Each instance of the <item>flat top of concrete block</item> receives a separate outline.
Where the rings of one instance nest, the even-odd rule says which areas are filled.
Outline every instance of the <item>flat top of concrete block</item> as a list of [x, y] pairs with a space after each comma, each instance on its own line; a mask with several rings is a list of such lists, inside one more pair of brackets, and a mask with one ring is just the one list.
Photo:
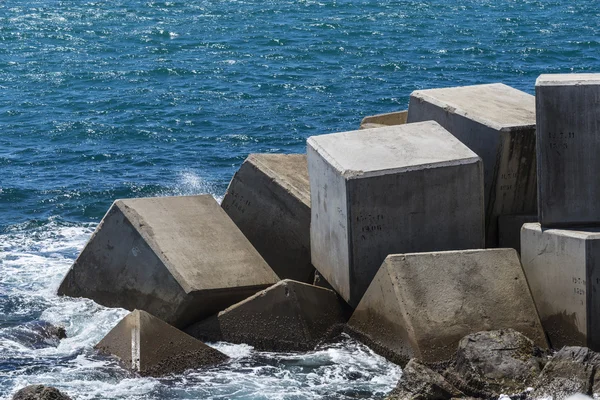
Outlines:
[[144, 198], [118, 200], [114, 203], [123, 213], [186, 291], [218, 289], [234, 287], [262, 286], [278, 281], [278, 277], [267, 264], [211, 195]]
[[560, 86], [583, 85], [600, 85], [600, 73], [582, 73], [580, 74], [574, 73], [572, 74], [543, 74], [538, 77], [536, 81], [536, 86]]
[[349, 179], [359, 177], [375, 176], [421, 169], [474, 163], [479, 161], [479, 157], [467, 147], [436, 122], [430, 121], [416, 123], [308, 137], [307, 144], [324, 158], [345, 177]]
[[421, 90], [414, 91], [410, 96], [424, 100], [448, 111], [465, 117], [498, 130], [504, 130], [513, 128], [534, 127], [536, 123], [535, 108], [535, 97], [519, 90], [503, 84], [490, 84], [445, 88]]
[[600, 228], [584, 227], [574, 227], [574, 229], [546, 229], [542, 228], [540, 223], [527, 223], [523, 225], [522, 229], [544, 233], [581, 239], [600, 239]]
[[247, 161], [257, 166], [260, 170], [286, 189], [290, 191], [310, 208], [310, 188], [307, 163], [306, 154], [267, 154], [261, 153], [259, 154], [249, 154]]

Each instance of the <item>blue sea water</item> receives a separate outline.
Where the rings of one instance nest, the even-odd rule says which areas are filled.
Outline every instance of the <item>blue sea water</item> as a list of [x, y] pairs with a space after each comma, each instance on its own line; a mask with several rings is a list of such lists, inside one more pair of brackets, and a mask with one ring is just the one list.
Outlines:
[[[394, 387], [401, 370], [352, 340], [301, 355], [258, 352], [247, 346], [214, 344], [234, 358], [227, 366], [207, 371], [194, 371], [160, 380], [137, 378], [95, 354], [91, 347], [127, 312], [101, 307], [90, 301], [59, 298], [54, 295], [59, 282], [112, 201], [117, 198], [205, 193], [221, 198], [231, 176], [250, 152], [303, 152], [307, 136], [355, 129], [365, 115], [405, 109], [412, 90], [423, 88], [502, 82], [533, 94], [535, 78], [542, 73], [600, 71], [600, 8], [597, 1], [469, 0], [456, 1], [254, 0], [150, 1], [118, 0], [0, 0], [0, 398], [7, 399], [19, 388], [30, 383], [51, 383], [79, 399], [263, 399], [380, 398]], [[69, 339], [41, 347], [31, 342], [30, 326], [39, 319], [66, 326]]]

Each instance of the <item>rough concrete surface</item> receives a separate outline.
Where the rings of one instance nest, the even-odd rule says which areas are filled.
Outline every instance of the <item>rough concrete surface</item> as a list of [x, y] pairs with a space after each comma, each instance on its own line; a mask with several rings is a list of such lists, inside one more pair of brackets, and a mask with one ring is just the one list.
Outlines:
[[314, 268], [310, 261], [310, 191], [306, 155], [298, 154], [250, 154], [236, 173], [230, 183], [221, 205], [224, 210], [281, 279], [292, 279], [308, 283], [314, 280]]
[[565, 227], [600, 223], [600, 182], [597, 178], [600, 162], [598, 155], [600, 151], [600, 113], [597, 106], [600, 101], [600, 74], [560, 74], [556, 75], [541, 75], [536, 82], [536, 101], [538, 136], [537, 148], [538, 156], [537, 164], [539, 187], [539, 222], [546, 227]]
[[90, 298], [105, 306], [145, 310], [178, 327], [183, 327], [215, 313], [278, 281], [277, 276], [213, 198], [209, 195], [147, 198], [116, 200], [65, 277], [58, 290], [59, 295]]
[[42, 385], [31, 385], [21, 389], [13, 395], [12, 400], [71, 400], [70, 397], [62, 393], [56, 388]]
[[482, 158], [484, 167], [486, 222], [486, 242], [488, 247], [498, 246], [497, 227], [497, 217], [506, 214], [529, 214], [536, 213], [536, 174], [535, 123], [535, 97], [503, 84], [488, 84], [461, 87], [421, 90], [416, 91], [411, 94], [407, 119], [408, 123], [430, 120], [438, 122]]
[[121, 360], [125, 367], [139, 373], [143, 376], [162, 376], [168, 374], [183, 372], [188, 369], [210, 366], [226, 361], [229, 357], [144, 311], [135, 310], [118, 323], [95, 347], [102, 353], [116, 356]]
[[521, 250], [523, 267], [544, 327], [548, 334], [552, 347], [557, 348], [564, 346], [587, 346], [595, 350], [600, 349], [600, 298], [597, 294], [600, 289], [600, 228], [578, 228], [572, 230], [554, 229], [543, 229], [539, 223], [524, 224], [521, 233]]
[[490, 249], [390, 255], [386, 259], [348, 323], [350, 330], [379, 353], [396, 362], [416, 357], [426, 362], [438, 362], [450, 359], [454, 353], [461, 338], [468, 334], [480, 331], [512, 328], [532, 339], [536, 345], [546, 348], [548, 345], [515, 249]]
[[333, 291], [307, 284], [290, 280], [284, 280], [221, 312], [216, 316], [196, 324], [187, 329], [188, 333], [203, 340], [210, 341], [222, 340], [234, 343], [245, 343], [260, 349], [271, 351], [291, 351], [312, 350], [319, 341], [337, 324], [342, 324], [346, 322], [341, 301]]
[[394, 125], [401, 125], [407, 123], [408, 110], [401, 111], [381, 114], [364, 117], [360, 125], [360, 129], [367, 129], [380, 127]]
[[470, 150], [434, 121], [414, 124], [409, 124], [310, 137], [306, 143], [311, 191], [311, 256], [313, 265], [349, 304], [355, 308], [387, 254], [473, 248], [480, 248], [484, 246], [483, 175], [481, 160]]
[[520, 254], [521, 250], [520, 233], [522, 226], [526, 223], [538, 222], [538, 218], [537, 214], [527, 214], [525, 215], [501, 215], [498, 219], [498, 243], [500, 248], [514, 248]]

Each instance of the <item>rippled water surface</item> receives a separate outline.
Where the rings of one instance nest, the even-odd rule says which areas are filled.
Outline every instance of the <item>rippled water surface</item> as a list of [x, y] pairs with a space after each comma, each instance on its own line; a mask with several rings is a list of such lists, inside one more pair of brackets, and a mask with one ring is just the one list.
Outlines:
[[[22, 385], [41, 382], [53, 384], [80, 399], [157, 399], [214, 398], [259, 399], [380, 398], [395, 385], [401, 371], [351, 340], [303, 355], [260, 353], [246, 346], [214, 344], [234, 358], [227, 366], [207, 371], [195, 371], [161, 380], [136, 378], [93, 352], [92, 347], [126, 312], [105, 308], [86, 300], [60, 299], [54, 295], [56, 286], [114, 198], [182, 194], [209, 193], [221, 198], [233, 172], [250, 152], [303, 152], [308, 135], [355, 129], [363, 116], [406, 108], [410, 92], [414, 89], [500, 81], [531, 93], [539, 73], [598, 71], [600, 9], [596, 1], [351, 1], [162, 1], [0, 0], [0, 397], [7, 398]], [[42, 320], [66, 326], [69, 338], [58, 343], [40, 341], [35, 332]]]

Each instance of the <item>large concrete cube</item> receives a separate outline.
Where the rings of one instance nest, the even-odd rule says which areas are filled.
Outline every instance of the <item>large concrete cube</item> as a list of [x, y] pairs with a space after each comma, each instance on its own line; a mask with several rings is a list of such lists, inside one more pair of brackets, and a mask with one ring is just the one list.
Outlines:
[[360, 125], [360, 129], [368, 129], [386, 126], [397, 125], [401, 125], [407, 122], [408, 109], [403, 111], [393, 112], [389, 113], [373, 115], [364, 117]]
[[498, 246], [497, 227], [498, 216], [506, 214], [536, 214], [536, 195], [535, 104], [535, 97], [503, 84], [480, 85], [415, 91], [411, 94], [407, 119], [409, 123], [434, 119], [482, 158], [484, 167], [486, 214], [486, 243], [489, 248]]
[[310, 256], [310, 191], [306, 155], [296, 154], [287, 155], [281, 154], [250, 154], [230, 183], [221, 205], [225, 211], [281, 279], [291, 279], [304, 282], [312, 282], [314, 278], [314, 268], [311, 263]]
[[214, 365], [229, 360], [226, 355], [194, 338], [146, 312], [135, 309], [118, 323], [95, 347], [102, 353], [113, 355], [119, 358], [125, 367], [139, 373], [144, 376], [160, 376], [173, 373], [179, 373], [189, 369]]
[[475, 332], [511, 328], [524, 334], [540, 346], [547, 347], [545, 336], [517, 254], [514, 249], [489, 249], [390, 255], [386, 259], [348, 323], [351, 331], [356, 334], [376, 351], [396, 362], [403, 363], [414, 357], [426, 362], [436, 362], [450, 359], [462, 337]]
[[418, 123], [317, 136], [308, 138], [308, 163], [311, 191], [311, 252], [313, 264], [338, 293], [353, 307], [357, 305], [386, 256], [393, 253], [475, 248], [484, 246], [483, 186], [483, 170], [480, 158], [434, 121]]
[[561, 74], [557, 75], [541, 75], [536, 82], [536, 103], [538, 134], [537, 138], [539, 195], [539, 222], [546, 227], [566, 227], [575, 225], [594, 224], [600, 223], [600, 182], [597, 177], [600, 166], [600, 159], [598, 155], [600, 151], [600, 74]]
[[177, 327], [183, 327], [215, 313], [278, 281], [277, 276], [212, 197], [208, 195], [129, 199], [115, 201], [60, 285], [58, 294], [76, 297], [87, 297], [105, 306], [144, 310]]
[[600, 346], [600, 228], [580, 228], [576, 230], [543, 229], [539, 223], [530, 223], [523, 226], [521, 233], [521, 250], [523, 266], [526, 275], [544, 327], [554, 348], [560, 348], [566, 345], [586, 346], [598, 351]]

